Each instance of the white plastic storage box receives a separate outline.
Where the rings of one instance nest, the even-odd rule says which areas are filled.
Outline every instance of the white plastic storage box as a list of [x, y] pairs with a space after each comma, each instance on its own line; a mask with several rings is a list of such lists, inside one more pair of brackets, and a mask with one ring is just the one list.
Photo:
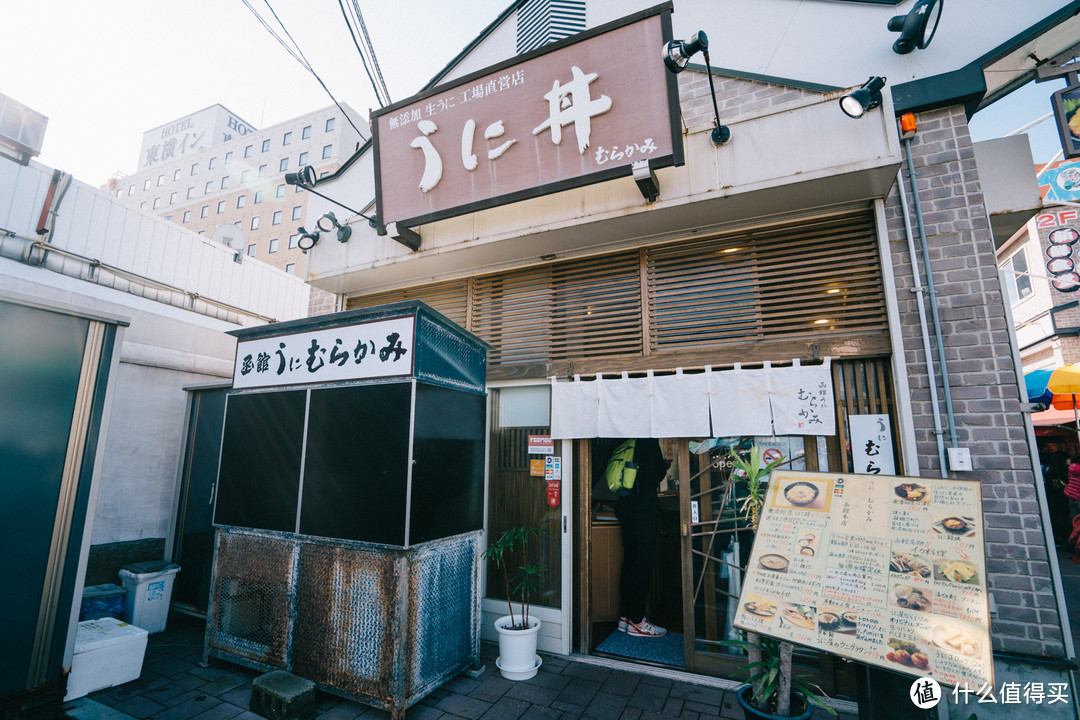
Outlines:
[[68, 679], [65, 701], [81, 698], [91, 692], [132, 681], [140, 677], [148, 636], [146, 630], [111, 617], [104, 617], [78, 623], [71, 669]]
[[163, 631], [166, 627], [175, 573], [180, 570], [180, 566], [160, 561], [151, 561], [128, 565], [119, 571], [122, 584], [126, 591], [126, 601], [129, 622], [152, 633]]

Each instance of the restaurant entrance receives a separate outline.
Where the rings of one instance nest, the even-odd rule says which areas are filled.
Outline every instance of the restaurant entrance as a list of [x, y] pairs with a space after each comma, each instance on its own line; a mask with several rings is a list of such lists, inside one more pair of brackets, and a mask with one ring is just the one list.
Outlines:
[[[887, 358], [850, 360], [833, 363], [833, 387], [838, 419], [836, 436], [738, 436], [718, 438], [669, 438], [659, 442], [671, 467], [659, 490], [660, 518], [656, 541], [656, 555], [647, 607], [647, 618], [668, 631], [662, 638], [631, 637], [619, 630], [619, 591], [622, 556], [621, 528], [616, 516], [618, 498], [609, 492], [603, 479], [606, 462], [621, 439], [597, 438], [575, 442], [579, 473], [577, 503], [588, 510], [579, 517], [575, 606], [575, 649], [585, 653], [719, 677], [743, 679], [739, 672], [746, 663], [744, 651], [725, 642], [742, 639], [742, 633], [731, 625], [754, 536], [742, 508], [745, 492], [738, 483], [731, 484], [733, 455], [745, 455], [754, 444], [764, 449], [768, 457], [786, 457], [786, 468], [795, 470], [853, 472], [849, 416], [877, 413], [895, 418]], [[794, 655], [797, 672], [810, 678], [832, 697], [855, 699], [861, 666], [822, 652], [798, 648]]]

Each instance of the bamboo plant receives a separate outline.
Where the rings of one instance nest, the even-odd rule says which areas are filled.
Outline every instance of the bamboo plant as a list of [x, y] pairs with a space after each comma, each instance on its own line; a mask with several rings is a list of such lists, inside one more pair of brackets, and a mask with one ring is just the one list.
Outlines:
[[[542, 527], [518, 526], [507, 530], [494, 542], [488, 545], [484, 553], [485, 558], [491, 560], [501, 572], [508, 604], [511, 625], [510, 629], [523, 630], [528, 628], [529, 610], [532, 595], [539, 590], [542, 577], [546, 570], [537, 562], [530, 563], [526, 562], [526, 550], [529, 540], [546, 533]], [[516, 621], [512, 601], [515, 596], [519, 599], [522, 609], [520, 622]], [[520, 556], [517, 567], [512, 569], [514, 556]]]

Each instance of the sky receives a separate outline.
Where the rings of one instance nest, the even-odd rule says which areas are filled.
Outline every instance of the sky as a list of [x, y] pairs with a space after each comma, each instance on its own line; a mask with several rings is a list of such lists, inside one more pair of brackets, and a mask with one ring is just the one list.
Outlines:
[[[268, 32], [242, 0], [37, 0], [3, 3], [0, 20], [4, 28], [5, 69], [0, 75], [0, 92], [49, 117], [41, 155], [35, 160], [97, 187], [116, 173], [136, 172], [143, 132], [218, 103], [260, 129], [334, 104], [325, 90]], [[396, 102], [416, 93], [512, 2], [509, 0], [358, 0], [391, 99]], [[272, 7], [308, 61], [335, 97], [364, 114], [379, 105], [336, 0], [257, 0], [247, 1], [284, 36], [268, 7]]]
[[[0, 91], [50, 118], [39, 163], [68, 172], [89, 185], [100, 186], [115, 174], [136, 172], [143, 132], [218, 103], [257, 127], [267, 127], [333, 104], [325, 89], [267, 32], [243, 0], [97, 0], [37, 0], [6, 3], [0, 14], [4, 27], [5, 72], [0, 77]], [[414, 95], [512, 1], [508, 0], [357, 0], [393, 102]], [[364, 114], [379, 105], [335, 0], [268, 0], [246, 0], [283, 35], [270, 11], [271, 6], [333, 96]], [[1030, 85], [975, 115], [970, 126], [976, 141], [1003, 136], [1049, 112], [1049, 95], [1064, 84], [1060, 81]], [[1028, 131], [1035, 163], [1047, 163], [1061, 147], [1052, 119]]]

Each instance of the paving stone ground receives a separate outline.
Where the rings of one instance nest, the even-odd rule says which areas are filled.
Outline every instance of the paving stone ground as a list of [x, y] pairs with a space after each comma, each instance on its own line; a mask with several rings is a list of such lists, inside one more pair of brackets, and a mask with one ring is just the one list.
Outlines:
[[[612, 668], [561, 656], [542, 655], [543, 663], [537, 676], [527, 681], [512, 682], [501, 677], [494, 663], [498, 648], [485, 642], [482, 646], [483, 673], [476, 679], [462, 674], [446, 682], [407, 711], [408, 720], [574, 720], [580, 718], [601, 720], [710, 719], [740, 720], [744, 717], [731, 690], [643, 673], [624, 667]], [[173, 612], [164, 631], [150, 636], [140, 679], [112, 688], [101, 690], [65, 705], [66, 715], [74, 720], [260, 720], [249, 708], [252, 680], [263, 673], [214, 658], [209, 667], [201, 667], [205, 624], [199, 619]], [[316, 720], [388, 720], [390, 713], [322, 691], [318, 692]], [[818, 708], [812, 720], [832, 717]], [[841, 713], [840, 720], [856, 720], [856, 714]]]

